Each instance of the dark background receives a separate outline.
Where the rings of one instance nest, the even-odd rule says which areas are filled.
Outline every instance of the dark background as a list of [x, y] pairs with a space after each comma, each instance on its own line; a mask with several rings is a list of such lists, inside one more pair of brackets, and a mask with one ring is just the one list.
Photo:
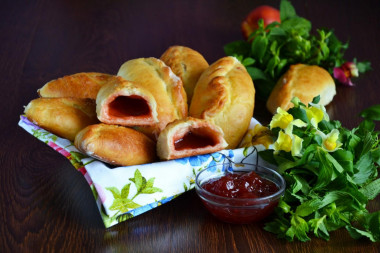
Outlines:
[[[239, 25], [251, 9], [263, 4], [279, 7], [279, 1], [188, 0], [160, 1], [53, 1], [43, 0], [39, 1], [2, 1], [0, 9], [0, 135], [0, 204], [0, 251], [9, 252], [61, 251], [66, 252], [112, 252], [116, 251], [161, 252], [248, 252], [335, 252], [343, 250], [347, 252], [378, 252], [380, 246], [365, 240], [352, 240], [344, 229], [332, 233], [329, 243], [313, 237], [311, 242], [303, 243], [297, 242], [289, 243], [263, 230], [261, 224], [242, 225], [238, 226], [218, 222], [204, 209], [194, 191], [187, 192], [171, 202], [109, 229], [104, 228], [90, 189], [82, 175], [73, 168], [68, 160], [17, 126], [24, 105], [37, 96], [37, 90], [50, 80], [75, 73], [91, 71], [116, 74], [121, 64], [130, 59], [142, 57], [159, 57], [170, 45], [185, 45], [198, 51], [211, 63], [224, 56], [223, 45], [242, 38]], [[333, 28], [338, 39], [350, 42], [345, 58], [351, 61], [355, 56], [360, 61], [367, 60], [371, 62], [373, 70], [354, 80], [356, 86], [351, 88], [338, 85], [334, 101], [327, 107], [330, 117], [341, 121], [346, 128], [356, 127], [361, 119], [357, 113], [372, 105], [379, 104], [380, 34], [380, 4], [379, 0], [365, 1], [310, 1], [292, 0], [298, 15], [312, 21], [313, 28]], [[263, 104], [256, 101], [254, 116], [264, 124], [269, 122], [271, 116]], [[380, 202], [379, 198], [369, 204], [371, 210], [379, 210]]]

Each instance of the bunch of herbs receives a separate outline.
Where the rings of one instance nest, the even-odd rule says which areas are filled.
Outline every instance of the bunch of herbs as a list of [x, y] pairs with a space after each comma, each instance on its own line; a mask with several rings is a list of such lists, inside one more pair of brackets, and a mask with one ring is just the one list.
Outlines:
[[[287, 188], [274, 215], [274, 219], [265, 225], [265, 230], [275, 233], [280, 237], [292, 241], [296, 238], [301, 241], [310, 241], [310, 234], [328, 241], [330, 232], [344, 227], [353, 238], [366, 237], [375, 242], [380, 240], [380, 210], [370, 214], [366, 208], [368, 201], [373, 200], [380, 192], [380, 179], [377, 174], [380, 164], [380, 147], [379, 132], [375, 130], [374, 120], [380, 120], [380, 105], [373, 106], [363, 111], [361, 115], [364, 119], [357, 127], [350, 130], [343, 127], [339, 121], [329, 120], [321, 120], [315, 129], [307, 114], [308, 107], [300, 103], [287, 111], [295, 120], [299, 119], [308, 124], [304, 127], [294, 127], [292, 133], [303, 139], [301, 156], [292, 156], [291, 152], [266, 150], [259, 153], [263, 159], [278, 166], [278, 170], [284, 177], [287, 183]], [[326, 134], [334, 129], [338, 129], [340, 147], [332, 152], [323, 148], [321, 136], [315, 131], [321, 131]], [[277, 127], [272, 129], [272, 133], [275, 135], [282, 130]], [[313, 102], [317, 104], [320, 97], [316, 97]]]
[[[315, 34], [311, 34], [312, 26], [310, 21], [297, 15], [295, 9], [288, 0], [282, 0], [280, 4], [280, 13], [281, 23], [276, 22], [272, 23], [265, 27], [262, 18], [258, 23], [259, 28], [251, 34], [248, 40], [240, 40], [232, 42], [224, 46], [225, 55], [234, 56], [239, 59], [246, 68], [254, 82], [257, 93], [259, 99], [266, 100], [279, 78], [289, 69], [290, 65], [300, 63], [312, 65], [317, 65], [325, 69], [331, 74], [333, 73], [333, 68], [341, 66], [345, 62], [344, 58], [344, 54], [348, 47], [348, 42], [344, 43], [337, 38], [332, 30], [328, 29], [317, 29]], [[354, 59], [359, 72], [363, 73], [371, 68], [369, 62], [358, 62]]]

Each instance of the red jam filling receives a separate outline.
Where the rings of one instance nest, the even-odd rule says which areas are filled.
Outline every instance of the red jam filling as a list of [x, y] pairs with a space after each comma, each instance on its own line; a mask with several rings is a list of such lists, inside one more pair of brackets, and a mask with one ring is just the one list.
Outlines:
[[216, 145], [216, 143], [214, 139], [208, 136], [204, 135], [197, 134], [191, 131], [189, 131], [182, 137], [174, 141], [174, 145], [176, 150], [194, 149], [198, 148], [202, 148], [208, 146], [212, 146]]
[[244, 198], [250, 199], [263, 197], [271, 195], [275, 193], [279, 190], [276, 184], [266, 179], [261, 177], [253, 171], [242, 174], [234, 173], [230, 173], [222, 177], [216, 179], [212, 179], [203, 184], [202, 187], [206, 190], [216, 195], [232, 198]]
[[130, 116], [132, 117], [145, 116], [150, 114], [150, 109], [146, 101], [140, 97], [138, 96], [118, 96], [118, 97], [113, 100], [113, 101], [109, 103], [109, 114], [110, 116], [119, 117], [126, 117]]
[[[279, 191], [279, 187], [271, 181], [261, 177], [256, 172], [251, 172], [247, 173], [231, 173], [216, 179], [212, 179], [202, 184], [202, 188], [216, 195], [226, 197], [232, 198], [232, 200], [225, 200], [223, 203], [219, 200], [208, 197], [209, 200], [218, 202], [217, 206], [212, 202], [205, 200], [203, 202], [208, 210], [217, 218], [225, 222], [240, 224], [244, 224], [262, 220], [271, 213], [278, 204], [278, 200], [269, 200], [261, 201], [260, 204], [255, 203], [254, 199], [271, 195]], [[246, 202], [239, 202], [239, 207], [235, 201], [233, 200], [238, 198], [246, 200]]]

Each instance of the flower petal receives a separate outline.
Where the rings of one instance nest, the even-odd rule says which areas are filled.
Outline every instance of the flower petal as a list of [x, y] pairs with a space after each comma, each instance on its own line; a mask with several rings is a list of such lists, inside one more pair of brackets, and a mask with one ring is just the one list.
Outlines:
[[288, 152], [290, 152], [292, 148], [292, 140], [291, 136], [290, 136], [282, 131], [279, 131], [279, 134], [277, 140], [274, 144], [274, 149], [276, 154], [277, 153], [281, 150]]
[[291, 150], [292, 156], [301, 156], [301, 152], [303, 139], [296, 135], [293, 135], [292, 146]]
[[285, 129], [293, 120], [293, 116], [281, 108], [279, 106], [277, 109], [277, 112], [273, 117], [270, 123], [270, 129], [277, 128], [275, 127], [280, 127], [281, 129]]
[[263, 126], [259, 124], [257, 124], [253, 129], [249, 129], [243, 139], [240, 145], [240, 147], [247, 147], [260, 144], [264, 145], [266, 149], [268, 149], [270, 145], [274, 142], [271, 135], [271, 131], [266, 127]]

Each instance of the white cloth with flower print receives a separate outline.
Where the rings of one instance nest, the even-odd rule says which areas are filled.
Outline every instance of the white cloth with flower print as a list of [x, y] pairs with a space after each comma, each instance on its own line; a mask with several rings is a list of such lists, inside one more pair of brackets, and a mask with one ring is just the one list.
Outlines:
[[[196, 174], [201, 170], [213, 165], [227, 161], [238, 162], [257, 163], [255, 162], [263, 163], [263, 160], [258, 159], [256, 149], [259, 151], [265, 149], [264, 146], [260, 145], [253, 147], [230, 150], [224, 150], [210, 154], [189, 157], [168, 161], [124, 167], [113, 167], [105, 163], [80, 153], [70, 141], [58, 137], [32, 123], [26, 117], [21, 116], [19, 125], [35, 137], [44, 142], [61, 154], [68, 158], [75, 168], [83, 174], [90, 186], [92, 190], [104, 223], [106, 228], [148, 211], [173, 199], [183, 193], [194, 188]], [[249, 127], [252, 128], [259, 122], [253, 118]]]

